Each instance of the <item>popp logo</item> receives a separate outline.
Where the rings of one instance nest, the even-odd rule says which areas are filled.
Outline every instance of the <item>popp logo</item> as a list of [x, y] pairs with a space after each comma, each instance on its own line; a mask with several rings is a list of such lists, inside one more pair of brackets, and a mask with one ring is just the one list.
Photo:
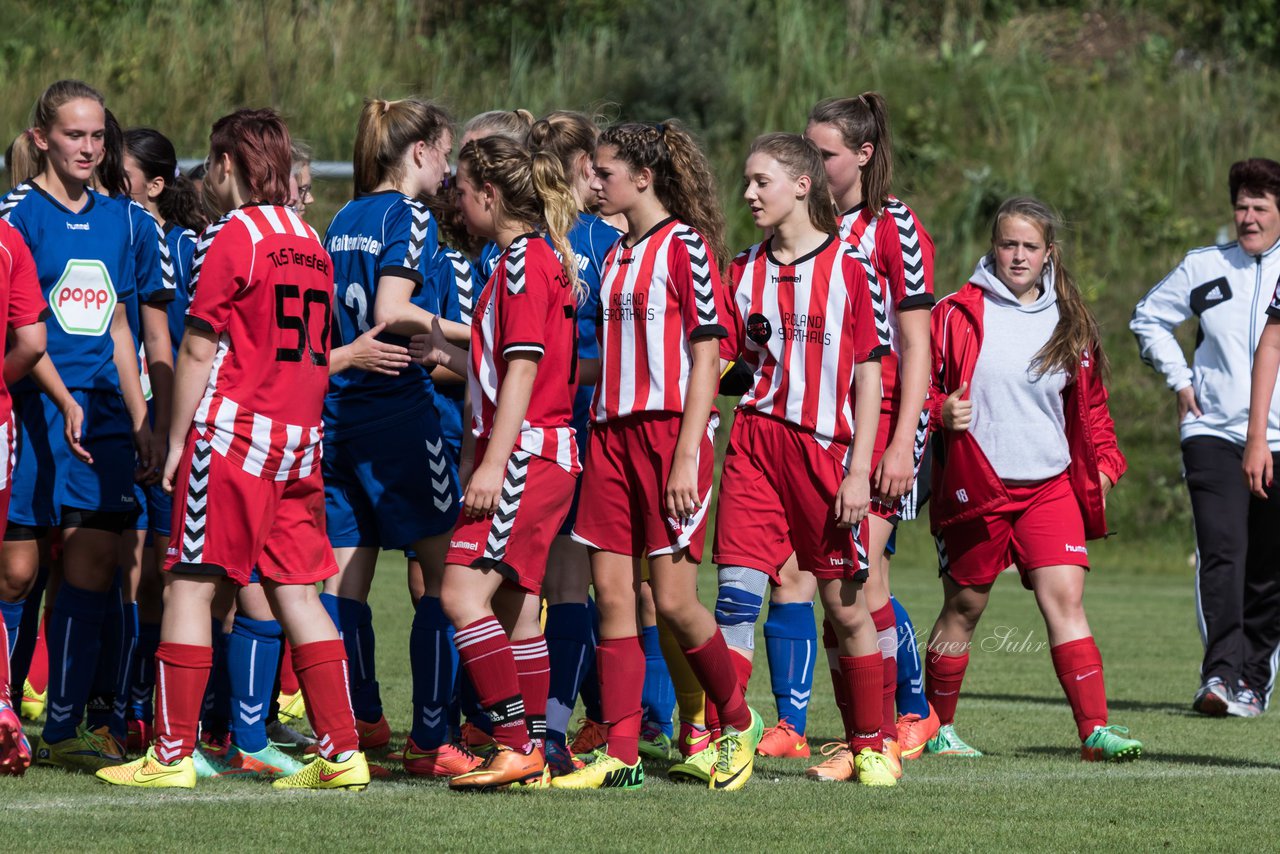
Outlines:
[[66, 332], [77, 335], [100, 336], [108, 329], [117, 301], [117, 296], [107, 268], [99, 260], [73, 259], [68, 261], [60, 278], [50, 292], [49, 299], [51, 308], [59, 323]]

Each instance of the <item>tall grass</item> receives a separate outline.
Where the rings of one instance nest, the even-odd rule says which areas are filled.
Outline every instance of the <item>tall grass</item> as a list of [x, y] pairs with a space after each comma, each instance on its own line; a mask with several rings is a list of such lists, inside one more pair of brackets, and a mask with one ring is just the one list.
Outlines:
[[[1190, 539], [1185, 497], [1181, 488], [1173, 402], [1158, 377], [1140, 364], [1126, 326], [1133, 303], [1191, 247], [1210, 243], [1230, 217], [1224, 179], [1230, 162], [1251, 155], [1280, 156], [1280, 72], [1264, 64], [1180, 52], [1179, 31], [1133, 12], [1101, 19], [1094, 2], [1087, 13], [1060, 8], [987, 20], [984, 2], [946, 2], [938, 20], [932, 3], [889, 4], [832, 0], [635, 0], [619, 9], [589, 4], [591, 15], [546, 23], [535, 38], [519, 18], [509, 21], [493, 5], [400, 0], [271, 2], [100, 0], [70, 8], [10, 0], [0, 59], [7, 97], [0, 102], [0, 132], [10, 136], [25, 127], [30, 104], [48, 81], [77, 75], [101, 87], [122, 122], [159, 126], [187, 153], [201, 153], [210, 120], [237, 105], [273, 103], [322, 158], [345, 159], [351, 150], [358, 107], [364, 97], [422, 94], [444, 101], [459, 117], [490, 108], [578, 108], [648, 121], [677, 115], [700, 129], [719, 172], [734, 247], [757, 239], [736, 195], [743, 152], [759, 131], [802, 128], [809, 105], [828, 95], [878, 89], [887, 95], [894, 120], [898, 194], [919, 211], [937, 243], [937, 288], [946, 293], [963, 282], [986, 247], [990, 216], [1004, 196], [1031, 192], [1060, 207], [1071, 224], [1066, 254], [1100, 317], [1115, 368], [1112, 400], [1132, 471], [1112, 502], [1115, 525], [1127, 536]], [[324, 223], [348, 188], [324, 187], [314, 219]], [[506, 21], [478, 33], [467, 21]]]

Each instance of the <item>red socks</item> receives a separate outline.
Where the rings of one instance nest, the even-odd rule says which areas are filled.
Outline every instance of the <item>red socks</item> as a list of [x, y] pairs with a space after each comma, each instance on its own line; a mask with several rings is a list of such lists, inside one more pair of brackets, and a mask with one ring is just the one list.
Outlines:
[[500, 744], [527, 753], [532, 749], [525, 717], [524, 703], [520, 691], [520, 683], [512, 649], [505, 632], [496, 617], [489, 616], [458, 629], [455, 635], [455, 643], [461, 660], [476, 692], [480, 705], [493, 724], [492, 736]]
[[547, 706], [550, 682], [550, 664], [547, 646], [543, 634], [538, 636], [510, 643], [517, 673], [519, 689], [524, 702], [526, 723], [530, 739], [541, 749], [545, 739]]
[[644, 651], [638, 636], [602, 640], [596, 648], [597, 671], [599, 675], [603, 722], [608, 727], [607, 750], [609, 755], [631, 766], [639, 759], [638, 748], [642, 714], [642, 692], [646, 666]]
[[27, 679], [36, 693], [46, 693], [48, 684], [48, 657], [46, 639], [46, 628], [51, 609], [51, 597], [46, 597], [46, 606], [43, 610], [30, 665], [28, 670]]
[[[745, 694], [753, 669], [753, 661], [730, 650], [730, 655], [737, 678], [741, 696], [745, 699]], [[718, 738], [721, 733], [721, 714], [715, 703], [708, 701], [705, 706], [705, 716], [707, 728], [712, 734], [713, 738]]]
[[960, 689], [969, 658], [968, 652], [955, 656], [928, 651], [926, 655], [926, 697], [937, 712], [942, 726], [953, 723]]
[[305, 699], [308, 718], [319, 741], [320, 755], [328, 759], [346, 752], [359, 750], [359, 743], [350, 697], [346, 655], [343, 641], [337, 639], [300, 645], [293, 649], [294, 666]]
[[896, 653], [897, 641], [896, 618], [892, 603], [888, 602], [871, 615], [877, 634], [877, 644], [882, 657], [882, 713], [881, 734], [884, 739], [897, 739], [896, 718], [897, 663]]
[[1096, 726], [1105, 726], [1108, 718], [1108, 712], [1101, 656], [1093, 637], [1086, 637], [1054, 646], [1050, 651], [1056, 673], [1071, 706], [1081, 740], [1088, 738]]
[[856, 754], [863, 748], [869, 747], [878, 752], [884, 748], [881, 733], [881, 715], [882, 711], [881, 688], [883, 667], [881, 655], [877, 652], [871, 655], [853, 657], [839, 656], [842, 683], [851, 701], [843, 718], [850, 749]]
[[841, 717], [842, 721], [847, 719], [849, 703], [849, 699], [839, 664], [838, 642], [833, 626], [829, 621], [824, 619], [823, 624], [823, 646], [826, 653], [832, 683], [835, 702]]
[[212, 647], [161, 642], [156, 651], [155, 752], [162, 763], [172, 764], [192, 754], [196, 746], [200, 716], [205, 690], [212, 664]]
[[[9, 656], [7, 648], [5, 653], [0, 656], [0, 702], [10, 704], [10, 679]], [[2, 612], [0, 614], [0, 637], [7, 645], [7, 632], [5, 623]]]
[[709, 701], [717, 704], [720, 724], [731, 726], [741, 731], [749, 729], [751, 724], [751, 713], [746, 704], [744, 694], [739, 685], [732, 657], [721, 633], [717, 629], [704, 644], [684, 651], [691, 668], [706, 692]]
[[280, 690], [282, 694], [293, 695], [300, 690], [298, 679], [293, 666], [291, 645], [285, 640], [280, 667]]

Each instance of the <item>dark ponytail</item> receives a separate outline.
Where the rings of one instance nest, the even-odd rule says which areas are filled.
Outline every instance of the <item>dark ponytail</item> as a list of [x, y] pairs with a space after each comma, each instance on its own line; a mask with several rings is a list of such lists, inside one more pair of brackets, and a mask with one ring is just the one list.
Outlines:
[[124, 138], [123, 129], [108, 108], [105, 112], [105, 129], [102, 159], [95, 170], [99, 190], [106, 195], [113, 197], [127, 197], [129, 193], [129, 185], [123, 162], [124, 148]]
[[199, 233], [207, 224], [203, 207], [193, 182], [181, 173], [178, 167], [176, 152], [170, 140], [158, 131], [151, 128], [131, 128], [124, 133], [125, 148], [148, 181], [161, 178], [165, 186], [155, 201], [163, 223], [173, 223]]
[[818, 103], [808, 115], [809, 124], [830, 124], [839, 131], [846, 147], [854, 151], [867, 143], [872, 143], [873, 152], [867, 164], [862, 169], [862, 192], [863, 198], [873, 217], [880, 216], [891, 194], [893, 174], [893, 156], [887, 103], [881, 94], [871, 91], [852, 98], [831, 98]]

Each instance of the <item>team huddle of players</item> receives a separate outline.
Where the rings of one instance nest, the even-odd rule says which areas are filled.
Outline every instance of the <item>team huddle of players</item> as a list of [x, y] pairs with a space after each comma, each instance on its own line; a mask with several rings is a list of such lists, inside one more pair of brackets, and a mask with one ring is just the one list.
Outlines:
[[[891, 787], [921, 754], [981, 756], [955, 733], [954, 718], [970, 640], [995, 577], [1012, 563], [1038, 598], [1086, 760], [1133, 760], [1143, 748], [1108, 719], [1101, 660], [1083, 612], [1086, 542], [1106, 532], [1102, 501], [1126, 468], [1107, 409], [1097, 328], [1057, 250], [1053, 209], [1030, 197], [1005, 202], [969, 284], [934, 306], [933, 243], [914, 211], [891, 194], [893, 160], [886, 102], [876, 92], [817, 103], [802, 132], [760, 135], [745, 156], [742, 194], [763, 240], [731, 258], [710, 164], [682, 123], [598, 125], [578, 112], [489, 111], [462, 126], [431, 102], [368, 100], [360, 115], [353, 158], [355, 193], [320, 236], [304, 218], [311, 191], [308, 158], [273, 111], [240, 109], [213, 124], [208, 159], [195, 178], [179, 173], [172, 143], [150, 128], [120, 129], [93, 87], [62, 80], [44, 92], [8, 160], [13, 187], [0, 205], [0, 292], [9, 338], [0, 408], [8, 525], [0, 558], [0, 607], [10, 647], [0, 679], [0, 771], [21, 774], [33, 760], [135, 787], [193, 787], [202, 776], [272, 777], [276, 788], [363, 788], [395, 762], [409, 775], [448, 778], [451, 789], [642, 787], [645, 757], [671, 761], [670, 778], [731, 791], [748, 783], [756, 756], [809, 757], [806, 723], [818, 642], [814, 597], [845, 738], [826, 747], [810, 778]], [[407, 741], [381, 765], [365, 758], [392, 740], [376, 677], [369, 590], [381, 550], [405, 552], [411, 601], [412, 719]], [[921, 664], [911, 620], [888, 586], [894, 529], [926, 496], [917, 479], [932, 432], [933, 528], [938, 540], [945, 602]], [[696, 595], [715, 471], [716, 395], [739, 396], [721, 472], [712, 555], [720, 577], [714, 613]], [[778, 722], [769, 729], [745, 700], [759, 616], [769, 598], [765, 635]], [[45, 721], [33, 752], [16, 711]], [[571, 740], [568, 720], [580, 699], [587, 713]]]

